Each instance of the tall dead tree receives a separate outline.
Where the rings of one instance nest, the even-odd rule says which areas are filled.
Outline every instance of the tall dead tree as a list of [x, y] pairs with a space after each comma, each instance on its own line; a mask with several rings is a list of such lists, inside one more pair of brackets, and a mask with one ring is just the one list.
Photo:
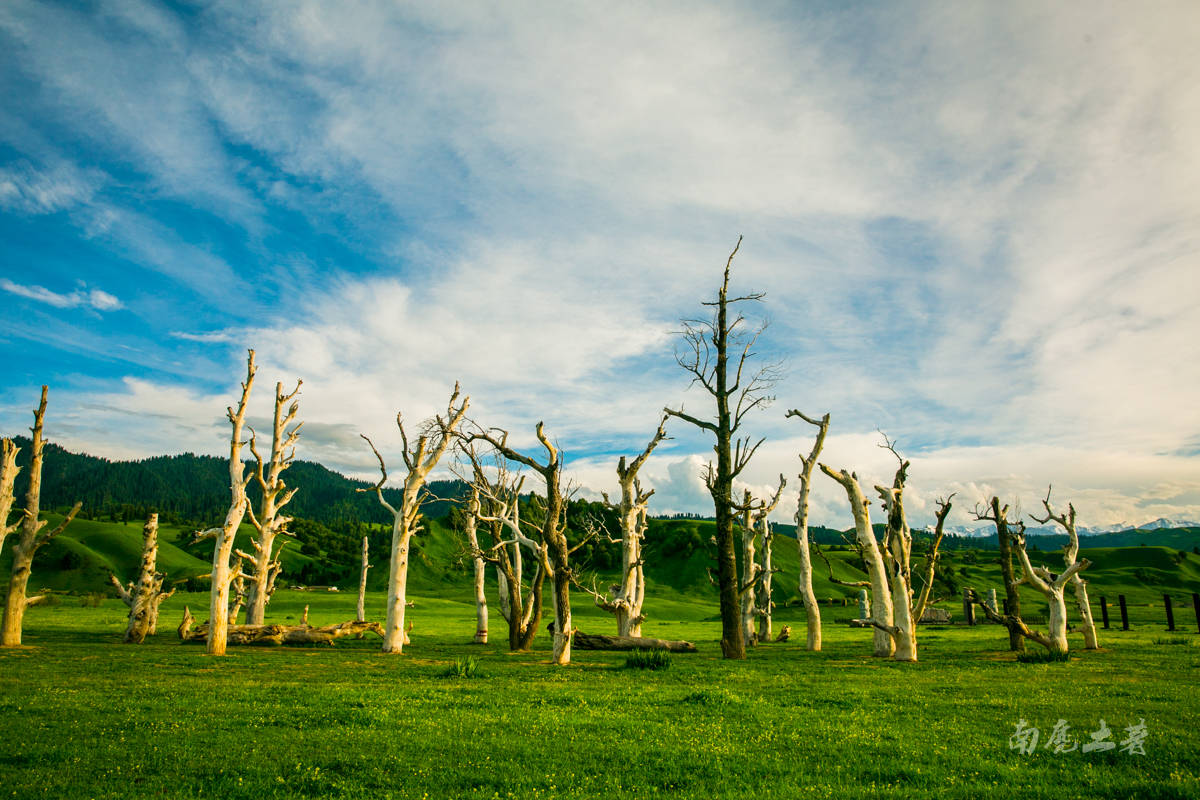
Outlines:
[[372, 565], [369, 562], [369, 537], [364, 535], [362, 542], [362, 548], [359, 589], [356, 608], [357, 616], [356, 621], [365, 621], [365, 597], [368, 572]]
[[555, 618], [553, 660], [557, 666], [570, 663], [572, 623], [570, 601], [570, 588], [572, 581], [569, 560], [572, 549], [568, 544], [564, 514], [567, 498], [562, 482], [562, 453], [545, 435], [542, 421], [537, 423], [536, 435], [546, 453], [546, 462], [541, 462], [508, 446], [506, 431], [498, 438], [490, 431], [472, 434], [467, 440], [482, 439], [492, 445], [504, 458], [528, 467], [542, 477], [544, 486], [544, 518], [540, 533], [541, 544], [545, 546], [549, 562], [548, 566], [553, 589], [552, 596]]
[[772, 596], [774, 573], [779, 571], [773, 564], [773, 534], [769, 517], [780, 501], [786, 481], [781, 473], [779, 487], [771, 500], [754, 511], [752, 523], [761, 543], [757, 578], [754, 592], [755, 616], [758, 622], [757, 640], [770, 642], [772, 638], [772, 614], [774, 607]]
[[[1044, 525], [1052, 520], [1062, 527], [1068, 535], [1068, 542], [1064, 547], [1064, 558], [1065, 566], [1068, 570], [1078, 561], [1079, 541], [1075, 523], [1076, 513], [1073, 504], [1069, 503], [1067, 513], [1055, 514], [1050, 504], [1051, 487], [1048, 487], [1046, 498], [1042, 501], [1046, 516], [1041, 518], [1031, 515], [1034, 520]], [[1094, 650], [1099, 648], [1098, 639], [1089, 600], [1086, 581], [1076, 572], [1070, 577], [1081, 622], [1081, 629], [1085, 642], [1085, 649]]]
[[425, 486], [428, 474], [433, 470], [455, 437], [468, 409], [469, 398], [464, 397], [456, 408], [461, 388], [456, 383], [444, 416], [438, 415], [428, 423], [415, 444], [411, 446], [403, 424], [402, 415], [398, 412], [396, 420], [403, 444], [402, 456], [407, 470], [403, 485], [400, 507], [395, 508], [385, 500], [382, 489], [388, 477], [384, 460], [370, 439], [363, 435], [379, 462], [382, 479], [371, 489], [358, 491], [374, 491], [380, 504], [393, 515], [387, 610], [384, 632], [383, 653], [401, 653], [405, 642], [405, 619], [409, 550], [412, 537], [422, 529], [419, 523], [420, 507], [428, 495]]
[[242, 439], [247, 407], [257, 368], [254, 350], [250, 349], [247, 358], [247, 378], [241, 383], [242, 391], [237, 408], [227, 407], [227, 417], [231, 424], [230, 454], [229, 463], [231, 500], [229, 509], [222, 527], [205, 530], [197, 534], [196, 541], [214, 537], [214, 547], [212, 565], [209, 616], [210, 623], [206, 636], [206, 653], [213, 655], [225, 655], [227, 646], [231, 585], [242, 573], [240, 567], [231, 568], [230, 559], [234, 549], [234, 540], [248, 508], [246, 488], [252, 477], [246, 475], [241, 453], [245, 443]]
[[[45, 532], [47, 521], [40, 519], [40, 492], [44, 451], [43, 426], [47, 402], [48, 386], [42, 386], [40, 405], [34, 412], [34, 424], [31, 430], [31, 461], [29, 469], [29, 484], [22, 516], [19, 525], [19, 535], [14, 543], [8, 592], [0, 635], [0, 646], [11, 647], [21, 646], [24, 614], [27, 607], [42, 598], [27, 598], [27, 586], [34, 557], [39, 548], [60, 534], [80, 511], [81, 503], [77, 503], [59, 525]], [[10, 458], [15, 459], [15, 447]], [[5, 464], [10, 457], [6, 451]], [[12, 476], [16, 475], [14, 462]]]
[[16, 464], [16, 459], [19, 449], [10, 438], [4, 438], [0, 444], [0, 553], [8, 535], [14, 532], [20, 527], [21, 519], [10, 524], [9, 519], [15, 499], [14, 490], [16, 478], [20, 468]]
[[158, 513], [149, 514], [143, 530], [143, 550], [137, 579], [125, 585], [110, 572], [110, 579], [124, 603], [129, 607], [129, 617], [123, 641], [127, 643], [142, 643], [148, 635], [152, 635], [156, 630], [159, 608], [164, 601], [175, 593], [175, 588], [165, 592], [162, 588], [165, 574], [156, 570], [158, 542]]
[[1012, 562], [1012, 542], [1008, 517], [1009, 504], [1001, 506], [998, 496], [993, 496], [986, 507], [975, 506], [974, 518], [979, 521], [990, 521], [994, 523], [997, 533], [1001, 574], [1005, 589], [1005, 602], [1002, 617], [1009, 634], [1009, 646], [1011, 651], [1024, 652], [1024, 637], [1022, 631], [1024, 624], [1021, 620], [1019, 585]]
[[812, 472], [823, 446], [830, 423], [830, 414], [826, 413], [820, 420], [809, 417], [797, 410], [789, 410], [784, 418], [797, 417], [818, 428], [814, 444], [808, 456], [800, 455], [802, 468], [799, 474], [800, 491], [795, 519], [799, 566], [799, 580], [798, 589], [805, 608], [807, 624], [807, 649], [811, 651], [821, 651], [822, 633], [820, 612], [812, 585], [812, 563], [808, 529], [809, 499]]
[[867, 569], [872, 597], [870, 621], [874, 629], [874, 656], [889, 657], [895, 653], [895, 644], [889, 630], [894, 624], [894, 612], [887, 574], [881, 553], [870, 522], [869, 503], [864, 496], [855, 473], [848, 473], [844, 470], [834, 470], [823, 463], [818, 465], [824, 473], [841, 485], [847, 494], [855, 524], [856, 542]]
[[256, 462], [254, 476], [261, 493], [259, 510], [256, 515], [252, 506], [247, 504], [247, 514], [256, 532], [252, 542], [254, 553], [238, 552], [239, 556], [252, 565], [249, 581], [246, 610], [246, 625], [263, 625], [265, 617], [265, 608], [275, 590], [276, 581], [283, 567], [279, 557], [282, 547], [275, 549], [275, 541], [279, 535], [290, 535], [286, 528], [291, 518], [281, 514], [281, 510], [295, 495], [297, 488], [288, 489], [282, 477], [283, 472], [291, 465], [295, 455], [295, 448], [302, 422], [288, 429], [298, 414], [298, 402], [294, 401], [302, 382], [298, 381], [295, 390], [285, 396], [282, 383], [276, 383], [270, 460], [265, 463], [256, 446], [255, 432], [251, 429], [250, 448]]
[[479, 487], [471, 484], [464, 521], [465, 532], [472, 557], [474, 599], [476, 607], [476, 628], [472, 642], [479, 644], [487, 644], [489, 629], [488, 606], [486, 592], [486, 563], [480, 550], [477, 532], [482, 510]]
[[607, 593], [579, 585], [593, 597], [597, 606], [615, 616], [619, 637], [642, 637], [642, 623], [647, 619], [643, 611], [646, 587], [644, 570], [643, 541], [647, 527], [648, 502], [655, 490], [644, 491], [637, 476], [640, 469], [658, 444], [666, 438], [665, 425], [668, 417], [664, 416], [651, 440], [640, 454], [630, 462], [622, 455], [616, 468], [622, 496], [618, 504], [610, 504], [608, 494], [603, 495], [605, 504], [617, 512], [622, 553], [621, 581], [612, 585]]
[[736, 512], [732, 482], [747, 466], [764, 439], [752, 444], [751, 439], [737, 435], [746, 415], [756, 408], [764, 407], [773, 399], [767, 393], [777, 377], [777, 366], [767, 365], [750, 374], [746, 372], [747, 363], [757, 354], [751, 351], [763, 327], [752, 333], [745, 331], [745, 318], [739, 313], [730, 320], [730, 307], [740, 302], [761, 300], [765, 295], [759, 292], [730, 298], [728, 291], [731, 265], [742, 241], [740, 236], [737, 245], [728, 257], [717, 299], [701, 304], [713, 309], [713, 317], [705, 320], [683, 320], [683, 342], [676, 354], [676, 362], [712, 397], [716, 407], [715, 420], [700, 419], [679, 409], [664, 408], [666, 414], [677, 417], [714, 435], [716, 462], [705, 471], [705, 482], [714, 504], [722, 633], [721, 645], [724, 658], [745, 659], [745, 639], [740, 611], [736, 545], [734, 530]]
[[[531, 646], [541, 622], [544, 580], [551, 571], [546, 546], [524, 534], [520, 514], [520, 496], [524, 478], [509, 472], [503, 459], [498, 457], [494, 470], [486, 469], [469, 443], [464, 443], [463, 452], [469, 457], [472, 467], [471, 486], [479, 497], [479, 506], [468, 505], [468, 513], [475, 516], [476, 544], [472, 556], [496, 567], [499, 608], [508, 628], [508, 642], [511, 651], [528, 651]], [[524, 549], [535, 558], [535, 567], [527, 587], [524, 580]], [[481, 530], [486, 530], [490, 541], [484, 545], [479, 540]], [[495, 478], [488, 478], [488, 471], [495, 473]], [[505, 538], [506, 531], [512, 538]]]
[[929, 545], [920, 575], [924, 579], [917, 605], [914, 611], [914, 617], [919, 623], [929, 603], [939, 557], [939, 548], [944, 536], [944, 528], [946, 520], [952, 508], [952, 499], [956, 493], [952, 493], [946, 498], [937, 500], [936, 522], [933, 541]]

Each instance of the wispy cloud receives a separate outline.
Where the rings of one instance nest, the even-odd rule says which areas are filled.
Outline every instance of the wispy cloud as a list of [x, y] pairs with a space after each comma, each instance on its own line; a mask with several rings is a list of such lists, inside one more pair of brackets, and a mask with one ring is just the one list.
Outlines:
[[83, 307], [99, 311], [112, 311], [120, 309], [124, 306], [118, 298], [102, 290], [81, 288], [68, 293], [57, 293], [38, 285], [29, 286], [17, 284], [7, 279], [0, 279], [0, 289], [24, 297], [62, 309]]

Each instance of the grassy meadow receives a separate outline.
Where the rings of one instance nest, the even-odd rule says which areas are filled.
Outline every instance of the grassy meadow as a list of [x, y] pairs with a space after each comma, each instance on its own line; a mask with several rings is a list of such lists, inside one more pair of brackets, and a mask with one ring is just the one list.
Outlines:
[[[700, 652], [673, 656], [666, 670], [629, 669], [625, 654], [576, 651], [571, 667], [552, 668], [544, 634], [530, 653], [508, 654], [501, 619], [493, 612], [492, 645], [471, 645], [475, 614], [464, 591], [443, 591], [414, 596], [412, 643], [400, 657], [381, 654], [375, 637], [319, 648], [232, 648], [225, 658], [208, 657], [200, 646], [180, 644], [173, 631], [185, 603], [204, 610], [206, 595], [177, 595], [164, 606], [160, 632], [143, 646], [121, 645], [126, 608], [116, 599], [86, 608], [74, 597], [28, 611], [24, 648], [0, 652], [0, 795], [14, 797], [89, 798], [170, 797], [272, 798], [745, 797], [779, 798], [938, 797], [1200, 797], [1200, 704], [1195, 691], [1200, 663], [1200, 634], [1165, 634], [1159, 607], [1134, 605], [1132, 630], [1102, 632], [1102, 652], [1074, 651], [1068, 663], [1022, 664], [1005, 650], [1005, 634], [993, 625], [923, 627], [920, 664], [903, 665], [870, 658], [869, 632], [833, 622], [851, 609], [826, 608], [825, 647], [819, 654], [803, 650], [803, 611], [781, 608], [777, 622], [794, 625], [792, 641], [754, 648], [744, 664], [720, 660], [715, 604], [665, 589], [650, 600], [646, 636], [693, 639]], [[1103, 718], [1119, 743], [1127, 726], [1146, 721], [1145, 754], [1060, 752], [1043, 747], [1060, 718], [1081, 743]], [[269, 620], [298, 620], [306, 603], [314, 625], [354, 618], [354, 594], [280, 591], [269, 608]], [[1029, 756], [1009, 748], [1019, 718], [1041, 729], [1041, 745]], [[579, 599], [576, 624], [588, 631], [611, 632], [612, 621]], [[447, 677], [454, 663], [471, 657], [479, 664], [474, 677]], [[382, 612], [383, 594], [372, 593], [368, 617]]]

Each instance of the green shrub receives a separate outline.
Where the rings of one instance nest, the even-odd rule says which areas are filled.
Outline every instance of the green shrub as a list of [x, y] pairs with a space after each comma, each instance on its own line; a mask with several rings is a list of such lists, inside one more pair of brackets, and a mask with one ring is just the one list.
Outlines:
[[1038, 664], [1042, 663], [1063, 662], [1069, 661], [1069, 653], [1064, 651], [1052, 650], [1040, 650], [1018, 653], [1017, 657], [1017, 661], [1021, 663], [1031, 663]]
[[1181, 645], [1185, 646], [1192, 645], [1196, 640], [1186, 637], [1177, 637], [1157, 637], [1152, 641], [1156, 645]]
[[90, 608], [97, 608], [103, 605], [106, 595], [102, 592], [90, 592], [80, 596], [80, 603], [81, 607]]
[[639, 649], [631, 652], [626, 658], [625, 667], [631, 669], [645, 669], [656, 670], [669, 668], [671, 662], [670, 653], [663, 649], [648, 650], [644, 649]]
[[458, 659], [454, 662], [448, 665], [445, 670], [441, 673], [441, 677], [452, 678], [473, 678], [480, 677], [478, 661], [472, 655], [467, 657]]

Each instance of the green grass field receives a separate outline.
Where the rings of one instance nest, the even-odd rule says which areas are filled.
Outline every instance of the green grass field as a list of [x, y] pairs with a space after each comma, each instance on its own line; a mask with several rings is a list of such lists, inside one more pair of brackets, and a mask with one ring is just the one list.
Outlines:
[[[1046, 797], [1200, 797], [1199, 634], [1165, 634], [1159, 607], [1133, 606], [1133, 631], [1102, 631], [1102, 652], [1073, 651], [1069, 663], [1020, 664], [1005, 650], [1006, 636], [995, 626], [923, 628], [920, 664], [903, 665], [870, 658], [869, 632], [831, 622], [851, 610], [827, 607], [824, 652], [804, 652], [802, 611], [782, 608], [778, 622], [794, 625], [792, 642], [759, 646], [742, 664], [720, 660], [715, 605], [672, 590], [651, 597], [645, 635], [695, 640], [700, 653], [673, 656], [667, 670], [625, 669], [625, 654], [576, 651], [571, 667], [552, 668], [545, 635], [527, 655], [506, 652], [502, 622], [493, 611], [492, 645], [470, 645], [475, 613], [464, 592], [445, 591], [415, 596], [413, 641], [402, 656], [384, 656], [375, 638], [318, 648], [234, 648], [222, 659], [178, 642], [174, 630], [185, 602], [204, 610], [207, 596], [176, 596], [164, 606], [160, 633], [141, 647], [120, 644], [126, 608], [111, 598], [97, 608], [80, 607], [78, 597], [28, 611], [24, 649], [0, 651], [0, 794], [15, 797], [92, 798], [169, 797], [499, 798], [558, 797]], [[1040, 728], [1043, 744], [1060, 718], [1083, 743], [1103, 718], [1119, 744], [1127, 726], [1146, 721], [1145, 754], [1036, 751], [1028, 756], [1009, 748], [1019, 718]], [[314, 625], [353, 618], [353, 595], [280, 591], [267, 611], [270, 620], [298, 620], [306, 603]], [[577, 625], [590, 632], [612, 632], [612, 619], [579, 601]], [[475, 678], [443, 677], [450, 665], [471, 656], [480, 664]], [[383, 596], [371, 595], [369, 616], [381, 614]], [[1179, 617], [1194, 632], [1190, 612]]]

